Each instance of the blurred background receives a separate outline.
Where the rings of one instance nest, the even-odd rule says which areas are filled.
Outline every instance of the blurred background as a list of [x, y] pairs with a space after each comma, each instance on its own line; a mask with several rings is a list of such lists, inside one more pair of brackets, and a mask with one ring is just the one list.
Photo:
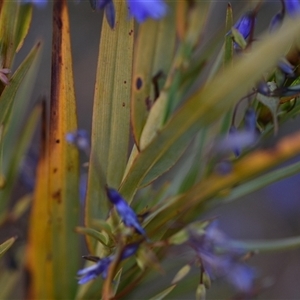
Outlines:
[[[300, 174], [281, 181], [259, 191], [228, 204], [219, 206], [210, 210], [204, 217], [219, 217], [219, 227], [231, 238], [244, 240], [251, 239], [276, 239], [300, 235]], [[69, 1], [75, 86], [78, 108], [79, 127], [90, 131], [91, 127], [93, 96], [102, 16], [102, 12], [93, 12], [88, 1]], [[249, 262], [254, 266], [263, 288], [258, 292], [257, 299], [300, 299], [300, 286], [298, 282], [300, 275], [300, 250], [289, 250], [291, 251], [255, 255]], [[38, 39], [43, 42], [43, 50], [40, 68], [33, 93], [33, 100], [38, 100], [41, 95], [49, 99], [50, 91], [51, 41], [51, 7], [50, 3], [44, 8], [35, 8], [32, 25], [28, 36], [14, 64], [15, 69]], [[266, 1], [258, 15], [256, 35], [268, 27], [271, 18], [280, 8], [280, 1]], [[224, 25], [227, 1], [215, 1], [208, 32], [208, 36], [219, 30], [225, 30]], [[271, 137], [258, 147], [270, 147], [281, 137], [300, 129], [300, 118], [288, 122], [279, 128], [279, 134], [275, 137]], [[208, 299], [229, 299], [231, 294], [226, 292], [228, 287], [224, 288], [224, 284], [216, 282], [208, 292]], [[235, 20], [247, 9], [249, 1], [231, 1]], [[194, 299], [194, 292], [186, 296], [178, 295], [178, 299]], [[13, 233], [20, 235], [20, 228], [12, 228]], [[172, 172], [166, 176], [164, 180], [172, 180]]]

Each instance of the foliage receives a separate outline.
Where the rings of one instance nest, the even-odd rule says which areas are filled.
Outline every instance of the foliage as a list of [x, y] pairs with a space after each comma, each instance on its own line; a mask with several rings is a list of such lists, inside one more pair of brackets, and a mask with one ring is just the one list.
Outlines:
[[[210, 23], [214, 18], [214, 1], [114, 1], [110, 0], [90, 1], [93, 10], [104, 10], [97, 66], [91, 134], [78, 128], [68, 7], [67, 0], [55, 0], [45, 5], [52, 6], [51, 100], [32, 101], [30, 94], [34, 84], [42, 43], [38, 42], [10, 76], [14, 60], [29, 30], [35, 1], [0, 1], [0, 81], [0, 223], [3, 229], [23, 217], [28, 221], [28, 237], [23, 245], [15, 243], [16, 237], [4, 238], [0, 245], [1, 261], [14, 249], [18, 267], [13, 270], [1, 265], [0, 285], [10, 282], [0, 293], [0, 299], [10, 297], [25, 267], [30, 279], [23, 296], [34, 299], [133, 299], [142, 295], [143, 299], [176, 299], [183, 290], [182, 283], [194, 292], [196, 299], [205, 299], [209, 288], [214, 289], [214, 280], [224, 278], [242, 298], [253, 298], [261, 286], [258, 274], [248, 263], [251, 257], [258, 252], [272, 252], [300, 248], [299, 236], [269, 241], [238, 241], [230, 239], [216, 227], [216, 219], [204, 219], [204, 212], [221, 203], [226, 204], [283, 178], [299, 173], [299, 161], [287, 167], [273, 168], [300, 154], [300, 132], [281, 138], [272, 148], [264, 149], [260, 146], [272, 133], [276, 134], [283, 123], [299, 115], [299, 56], [300, 42], [299, 3], [281, 1], [282, 9], [271, 22], [271, 28], [258, 37], [254, 35], [262, 0], [254, 5], [250, 0], [251, 10], [241, 15], [236, 23], [230, 3], [227, 8], [224, 29], [214, 35], [210, 29]], [[37, 127], [41, 136], [33, 142], [39, 144], [40, 150], [33, 191], [16, 201], [16, 191], [20, 182], [19, 173], [24, 172], [24, 159]], [[80, 151], [88, 162], [87, 182], [80, 182]], [[168, 258], [172, 250], [180, 254], [178, 271], [169, 267]], [[81, 269], [81, 233], [90, 254], [83, 256], [87, 262]], [[180, 259], [181, 253], [188, 253], [192, 260]], [[174, 280], [161, 279], [166, 271]], [[172, 180], [165, 182], [165, 173], [171, 174]], [[197, 270], [198, 282], [194, 280], [193, 270]], [[79, 189], [84, 198], [81, 207]], [[25, 213], [30, 205], [30, 217]], [[80, 215], [85, 215], [82, 225]]]

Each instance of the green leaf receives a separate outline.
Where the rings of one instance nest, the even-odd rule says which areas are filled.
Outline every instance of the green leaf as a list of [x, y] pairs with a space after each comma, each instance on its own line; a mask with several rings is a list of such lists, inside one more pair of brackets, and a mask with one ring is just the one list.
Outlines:
[[76, 227], [75, 230], [77, 233], [84, 234], [90, 236], [94, 238], [104, 245], [107, 246], [108, 246], [108, 241], [109, 243], [107, 236], [106, 236], [102, 233], [95, 230], [91, 228], [80, 227]]
[[153, 172], [153, 168], [159, 162], [159, 167], [161, 170], [165, 169], [170, 165], [170, 161], [179, 151], [182, 145], [187, 145], [200, 128], [206, 128], [211, 125], [235, 105], [237, 101], [247, 93], [261, 77], [263, 73], [276, 65], [277, 61], [299, 36], [300, 30], [300, 25], [298, 22], [289, 20], [275, 35], [270, 35], [261, 38], [262, 43], [257, 42], [256, 47], [252, 52], [245, 56], [236, 59], [235, 63], [216, 75], [208, 84], [194, 93], [182, 106], [160, 131], [157, 135], [147, 147], [139, 153], [123, 181], [120, 190], [121, 194], [127, 199], [130, 200], [146, 178], [157, 177], [157, 172]]
[[17, 221], [21, 216], [23, 216], [26, 211], [30, 209], [29, 208], [32, 202], [32, 194], [27, 194], [17, 201], [12, 210], [9, 214], [9, 220], [11, 220], [13, 222]]
[[5, 243], [0, 244], [0, 257], [2, 257], [6, 251], [10, 248], [15, 241], [16, 239], [16, 237], [13, 237], [9, 239], [4, 242]]
[[300, 248], [300, 238], [298, 235], [297, 237], [293, 237], [281, 239], [254, 241], [256, 240], [249, 241], [251, 240], [245, 241], [230, 241], [230, 246], [234, 247], [238, 247], [241, 249], [245, 249], [246, 251], [250, 251], [262, 253], [273, 252], [271, 253], [282, 251], [298, 249]]
[[205, 300], [206, 298], [206, 289], [204, 285], [205, 284], [199, 284], [196, 291], [196, 300]]
[[11, 68], [12, 64], [15, 54], [21, 47], [26, 36], [28, 32], [32, 16], [32, 5], [22, 5], [17, 1], [4, 0], [1, 8], [0, 21], [0, 34], [1, 38], [0, 55], [1, 59], [0, 63], [0, 67]]
[[[175, 2], [169, 1], [169, 12], [167, 16], [160, 21], [154, 20], [149, 20], [139, 26], [138, 35], [135, 47], [135, 54], [132, 86], [131, 109], [131, 117], [133, 132], [136, 143], [139, 147], [140, 137], [150, 109], [156, 99], [158, 93], [162, 88], [171, 65], [175, 50], [176, 35], [175, 26]], [[153, 79], [157, 75], [157, 87], [154, 86]], [[158, 87], [159, 91], [154, 90]]]
[[236, 43], [243, 49], [245, 49], [247, 45], [247, 43], [243, 36], [236, 28], [232, 27], [231, 29], [232, 35], [234, 39], [235, 43]]
[[150, 300], [161, 300], [165, 298], [175, 287], [177, 285], [173, 285], [169, 287], [153, 297], [150, 298]]
[[[111, 187], [118, 188], [124, 173], [128, 156], [130, 125], [130, 97], [131, 79], [133, 55], [133, 41], [134, 35], [133, 20], [128, 20], [128, 15], [127, 4], [122, 1], [116, 7], [116, 24], [114, 30], [111, 29], [105, 20], [103, 20], [98, 62], [94, 100], [92, 133], [92, 144], [86, 202], [85, 226], [92, 227], [93, 219], [101, 218], [103, 219], [107, 217], [109, 206], [104, 187], [106, 183]], [[88, 239], [88, 245], [91, 252], [95, 251], [93, 241]]]
[[1, 95], [0, 100], [0, 124], [6, 125], [15, 99], [16, 94], [29, 70], [38, 56], [41, 44], [37, 43], [33, 48], [26, 58], [21, 64], [15, 72], [12, 77], [9, 85], [7, 85]]
[[180, 281], [185, 277], [186, 277], [189, 272], [190, 272], [191, 268], [192, 267], [188, 264], [186, 265], [185, 265], [179, 270], [175, 276], [172, 281], [172, 284], [176, 284]]
[[122, 274], [123, 269], [121, 268], [117, 273], [114, 278], [113, 283], [113, 296], [114, 294], [114, 297], [117, 292], [120, 282]]
[[17, 146], [13, 149], [11, 158], [10, 156], [8, 162], [6, 162], [7, 171], [5, 175], [5, 184], [4, 188], [0, 192], [0, 223], [4, 220], [7, 210], [8, 203], [12, 192], [14, 187], [15, 181], [17, 177], [23, 157], [26, 151], [29, 146], [33, 136], [36, 130], [36, 128], [41, 116], [41, 105], [35, 107], [35, 108], [32, 112], [24, 129], [21, 133], [21, 139], [17, 142]]
[[[224, 65], [231, 62], [233, 57], [233, 49], [234, 51], [233, 44], [233, 40], [231, 35], [230, 34], [226, 34], [225, 37], [225, 48], [224, 55], [223, 59]], [[230, 31], [233, 25], [233, 17], [232, 8], [230, 3], [227, 4], [226, 19], [226, 33]]]

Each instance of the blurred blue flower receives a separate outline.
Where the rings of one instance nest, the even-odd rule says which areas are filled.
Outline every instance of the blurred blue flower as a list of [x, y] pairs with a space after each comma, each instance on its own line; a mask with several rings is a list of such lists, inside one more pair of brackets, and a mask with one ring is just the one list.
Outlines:
[[144, 22], [147, 18], [158, 19], [159, 19], [165, 16], [167, 12], [167, 6], [163, 0], [127, 0], [127, 2], [129, 6], [130, 15], [134, 17], [139, 23]]
[[245, 126], [245, 130], [251, 132], [255, 133], [256, 131], [256, 123], [257, 119], [255, 110], [251, 107], [246, 110], [244, 120]]
[[121, 260], [124, 260], [129, 257], [135, 254], [139, 246], [139, 243], [134, 243], [130, 244], [126, 245], [126, 246], [123, 250], [121, 254]]
[[291, 77], [295, 76], [294, 71], [294, 67], [287, 59], [283, 58], [281, 59], [280, 59], [277, 65], [278, 68], [284, 73], [290, 77]]
[[98, 277], [98, 276], [102, 275], [102, 278], [105, 279], [107, 275], [107, 271], [110, 264], [113, 260], [113, 256], [111, 256], [101, 259], [99, 258], [98, 262], [95, 264], [89, 267], [82, 269], [77, 272], [77, 275], [82, 277], [78, 280], [78, 284], [83, 284]]
[[36, 5], [40, 7], [42, 7], [46, 6], [46, 5], [48, 1], [49, 0], [21, 0], [22, 3], [31, 3]]
[[256, 113], [252, 108], [248, 108], [245, 114], [244, 121], [244, 129], [238, 130], [233, 124], [231, 127], [227, 136], [219, 140], [216, 145], [216, 151], [220, 154], [226, 154], [233, 151], [236, 157], [240, 156], [243, 149], [250, 147], [255, 145], [258, 140], [259, 135], [256, 129]]
[[115, 25], [115, 9], [113, 1], [109, 1], [109, 2], [105, 7], [105, 13], [106, 19], [110, 27], [113, 29]]
[[243, 249], [232, 247], [229, 239], [225, 235], [225, 234], [218, 229], [215, 221], [206, 228], [205, 233], [201, 235], [191, 232], [190, 241], [189, 240], [190, 245], [196, 252], [200, 262], [205, 271], [213, 279], [223, 277], [238, 290], [247, 293], [251, 291], [255, 275], [254, 270], [244, 263], [241, 259], [246, 253]]
[[269, 31], [272, 32], [278, 29], [281, 25], [283, 21], [284, 15], [285, 14], [281, 11], [277, 13], [272, 19], [269, 26]]
[[117, 191], [111, 188], [107, 188], [106, 191], [107, 191], [107, 195], [109, 199], [114, 205], [120, 217], [125, 225], [125, 226], [129, 227], [133, 227], [138, 233], [146, 237], [146, 233], [139, 221], [137, 216], [130, 206], [128, 204], [121, 196]]
[[66, 134], [66, 141], [71, 144], [72, 144], [78, 148], [78, 149], [83, 151], [86, 152], [87, 155], [89, 155], [90, 149], [90, 142], [89, 135], [87, 131], [82, 129], [80, 129], [73, 132], [70, 132]]
[[300, 4], [298, 0], [286, 0], [284, 1], [286, 12], [289, 16], [294, 17], [298, 15], [300, 15]]
[[[87, 282], [96, 278], [101, 275], [104, 280], [107, 276], [108, 269], [111, 263], [115, 258], [115, 255], [111, 255], [102, 259], [101, 259], [97, 257], [93, 257], [93, 261], [97, 260], [95, 264], [89, 267], [82, 269], [77, 272], [77, 275], [81, 277], [78, 282], [78, 284], [83, 284]], [[121, 254], [121, 255], [120, 259], [123, 260], [135, 254], [139, 246], [139, 243], [133, 243], [125, 246]], [[85, 258], [89, 259], [88, 257]]]
[[257, 84], [256, 88], [258, 93], [263, 94], [261, 95], [269, 96], [271, 95], [271, 91], [268, 84], [264, 81], [261, 81]]
[[90, 0], [90, 3], [93, 10], [99, 10], [104, 8], [108, 3], [112, 2], [112, 0]]

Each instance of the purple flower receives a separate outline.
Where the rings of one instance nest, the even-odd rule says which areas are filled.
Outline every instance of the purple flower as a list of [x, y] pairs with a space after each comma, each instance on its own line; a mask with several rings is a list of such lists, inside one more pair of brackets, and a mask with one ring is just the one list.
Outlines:
[[125, 225], [125, 226], [129, 227], [133, 227], [138, 233], [146, 237], [146, 233], [139, 221], [137, 216], [130, 206], [127, 203], [121, 196], [117, 191], [111, 188], [107, 188], [106, 191], [107, 191], [107, 195], [109, 199], [114, 205], [120, 217]]
[[127, 0], [128, 5], [129, 7], [130, 15], [134, 17], [139, 23], [144, 22], [147, 18], [158, 19], [159, 19], [165, 16], [167, 12], [167, 6], [163, 0]]
[[286, 11], [289, 16], [294, 17], [300, 14], [300, 4], [298, 0], [285, 0], [284, 2]]
[[190, 245], [196, 252], [204, 271], [212, 278], [216, 278], [223, 277], [238, 290], [246, 293], [251, 291], [253, 285], [254, 275], [254, 270], [240, 260], [245, 253], [244, 249], [234, 248], [230, 245], [230, 242], [223, 232], [216, 228], [216, 221], [208, 226], [204, 234], [201, 235], [191, 232], [190, 241]]

